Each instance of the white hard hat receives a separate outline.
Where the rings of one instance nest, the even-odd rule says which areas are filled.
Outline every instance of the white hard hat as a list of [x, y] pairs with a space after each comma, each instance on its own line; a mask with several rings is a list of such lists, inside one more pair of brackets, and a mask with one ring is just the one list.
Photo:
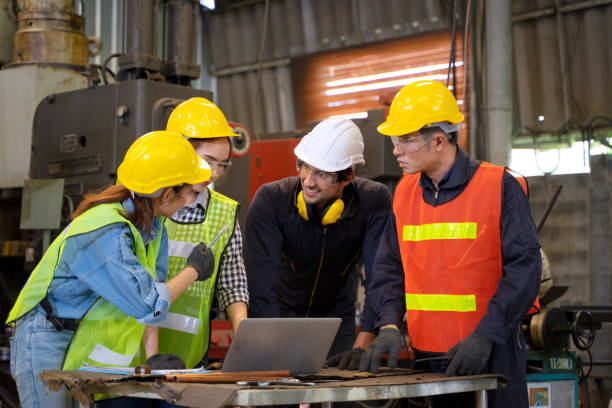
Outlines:
[[341, 118], [328, 118], [315, 126], [312, 131], [303, 137], [299, 144], [295, 147], [294, 152], [299, 159], [312, 166], [324, 171], [331, 172], [343, 170], [355, 165], [365, 163], [363, 153], [364, 145], [362, 135], [359, 128], [349, 119]]

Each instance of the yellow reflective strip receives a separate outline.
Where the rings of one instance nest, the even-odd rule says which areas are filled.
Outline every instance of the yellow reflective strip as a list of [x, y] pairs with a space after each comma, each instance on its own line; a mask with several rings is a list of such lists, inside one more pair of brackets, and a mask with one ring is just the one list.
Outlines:
[[467, 222], [463, 223], [441, 223], [418, 225], [404, 225], [402, 240], [405, 241], [421, 241], [439, 239], [476, 239], [477, 233], [477, 223], [473, 222]]
[[475, 295], [455, 295], [433, 294], [405, 294], [406, 300], [406, 309], [409, 310], [436, 311], [442, 311], [465, 312], [476, 311], [476, 306]]

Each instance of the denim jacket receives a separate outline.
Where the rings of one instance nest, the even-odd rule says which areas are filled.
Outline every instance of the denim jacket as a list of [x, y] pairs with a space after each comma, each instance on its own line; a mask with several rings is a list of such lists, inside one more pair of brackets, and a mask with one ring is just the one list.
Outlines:
[[[168, 240], [165, 228], [155, 219], [149, 236], [143, 233], [143, 240], [146, 246], [159, 233], [163, 234], [156, 266], [157, 282], [138, 261], [134, 253], [132, 232], [127, 224], [115, 223], [85, 234], [74, 236], [67, 239], [47, 295], [55, 315], [59, 318], [81, 319], [100, 295], [127, 314], [134, 317], [142, 324], [157, 324], [165, 319], [170, 303], [170, 295], [168, 287], [162, 282], [166, 280], [168, 261]], [[122, 203], [128, 214], [134, 210], [133, 200], [129, 199]]]

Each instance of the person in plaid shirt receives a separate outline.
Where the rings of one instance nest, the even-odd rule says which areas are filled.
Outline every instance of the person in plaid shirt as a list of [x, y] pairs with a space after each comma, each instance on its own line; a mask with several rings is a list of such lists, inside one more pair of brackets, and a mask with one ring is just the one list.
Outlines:
[[[209, 345], [211, 312], [214, 308], [227, 314], [235, 332], [240, 321], [246, 317], [249, 298], [245, 268], [242, 256], [242, 239], [237, 217], [239, 206], [237, 202], [214, 191], [205, 182], [193, 187], [198, 195], [193, 203], [182, 208], [165, 222], [169, 238], [169, 253], [168, 280], [183, 266], [191, 248], [201, 242], [205, 242], [212, 250], [215, 256], [215, 271], [210, 279], [195, 284], [171, 305], [168, 317], [159, 328], [159, 353], [174, 353], [182, 358], [187, 368], [193, 368], [207, 362]], [[191, 142], [198, 155], [208, 162], [212, 170], [211, 182], [218, 180], [230, 165], [231, 144], [229, 138], [236, 136], [222, 112], [216, 105], [204, 98], [192, 98], [177, 106], [168, 119], [167, 130], [180, 133]]]

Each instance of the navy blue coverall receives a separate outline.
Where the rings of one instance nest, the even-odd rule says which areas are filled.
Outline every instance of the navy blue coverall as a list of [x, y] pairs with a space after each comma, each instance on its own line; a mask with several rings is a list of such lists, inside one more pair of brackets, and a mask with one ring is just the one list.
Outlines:
[[[502, 199], [500, 223], [502, 268], [502, 275], [496, 292], [489, 302], [486, 313], [474, 331], [492, 340], [494, 344], [486, 372], [506, 375], [509, 381], [508, 387], [489, 392], [489, 402], [492, 407], [528, 407], [526, 377], [525, 342], [521, 325], [521, 321], [532, 305], [538, 293], [541, 274], [541, 264], [540, 247], [528, 200], [519, 183], [511, 174], [505, 173], [502, 180]], [[376, 328], [388, 324], [400, 325], [405, 311], [404, 296], [404, 275], [398, 242], [396, 225], [394, 217], [387, 225], [376, 256], [372, 281], [369, 291], [373, 307], [377, 314]], [[445, 204], [460, 195], [469, 183], [480, 164], [458, 148], [457, 158], [448, 173], [442, 178], [437, 189], [426, 174], [421, 173], [420, 184], [423, 200], [428, 204], [434, 206]], [[416, 359], [434, 354], [424, 350], [416, 352]], [[438, 370], [442, 368], [433, 366]]]

